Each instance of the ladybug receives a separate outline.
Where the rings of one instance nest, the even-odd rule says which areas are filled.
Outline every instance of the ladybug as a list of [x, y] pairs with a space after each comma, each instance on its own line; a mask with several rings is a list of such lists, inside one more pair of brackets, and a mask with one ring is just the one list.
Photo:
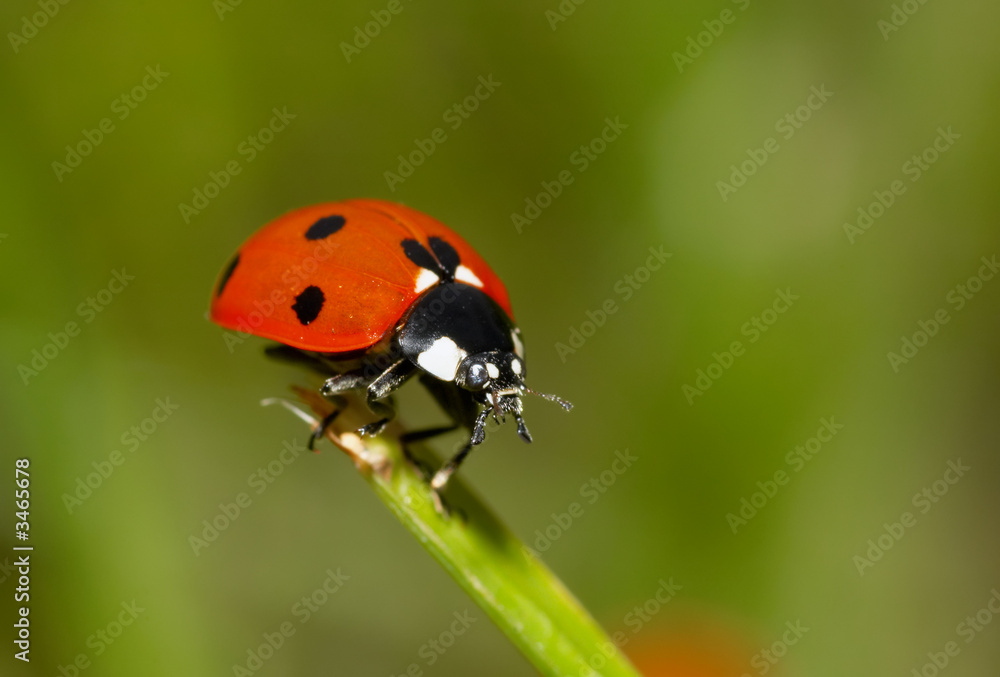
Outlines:
[[[571, 410], [572, 405], [557, 396], [535, 392], [525, 385], [526, 368], [523, 343], [504, 284], [484, 260], [464, 239], [435, 219], [403, 205], [379, 200], [359, 199], [304, 207], [279, 217], [252, 235], [223, 269], [212, 295], [210, 318], [220, 326], [278, 341], [280, 345], [267, 350], [272, 356], [304, 363], [328, 376], [320, 391], [328, 399], [353, 390], [362, 393], [376, 420], [357, 431], [363, 436], [378, 434], [396, 416], [391, 393], [416, 375], [452, 420], [448, 426], [410, 432], [402, 436], [403, 451], [413, 461], [406, 444], [464, 427], [471, 433], [465, 445], [432, 476], [431, 488], [440, 492], [470, 451], [485, 439], [485, 425], [491, 415], [499, 424], [510, 416], [516, 421], [518, 434], [526, 442], [533, 441], [522, 417], [522, 396], [533, 393]], [[313, 431], [310, 449], [336, 415], [336, 411]]]

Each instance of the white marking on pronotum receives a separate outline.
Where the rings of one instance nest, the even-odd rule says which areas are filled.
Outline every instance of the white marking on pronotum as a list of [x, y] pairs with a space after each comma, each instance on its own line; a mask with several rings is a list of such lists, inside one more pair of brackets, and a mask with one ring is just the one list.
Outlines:
[[440, 337], [428, 349], [420, 353], [417, 358], [418, 365], [431, 374], [440, 379], [447, 381], [454, 381], [459, 365], [467, 355], [453, 340], [447, 337]]
[[415, 292], [419, 294], [439, 281], [439, 277], [433, 272], [427, 269], [422, 268], [416, 281]]
[[498, 367], [494, 363], [487, 362], [486, 366], [489, 376], [494, 379], [498, 378], [500, 374]]
[[511, 362], [511, 369], [514, 374], [519, 376], [523, 373], [523, 369], [522, 364], [520, 359], [513, 359]]
[[464, 265], [459, 265], [455, 274], [455, 279], [458, 281], [464, 282], [476, 287], [483, 288], [484, 284], [473, 271]]
[[519, 335], [519, 333], [516, 329], [511, 332], [512, 342], [513, 340], [515, 354], [522, 359], [524, 358], [524, 347]]

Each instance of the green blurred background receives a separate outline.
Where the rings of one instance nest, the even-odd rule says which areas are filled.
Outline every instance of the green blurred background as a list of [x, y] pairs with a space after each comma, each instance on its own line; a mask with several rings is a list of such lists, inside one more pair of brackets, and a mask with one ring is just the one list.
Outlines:
[[[300, 2], [52, 3], [13, 0], [0, 6], [2, 107], [0, 111], [0, 242], [3, 471], [10, 478], [18, 456], [32, 460], [31, 663], [13, 660], [13, 488], [5, 481], [0, 579], [5, 645], [2, 674], [59, 675], [83, 653], [83, 675], [226, 675], [287, 620], [297, 629], [253, 675], [531, 675], [531, 667], [378, 502], [339, 451], [298, 455], [270, 485], [251, 484], [251, 476], [281, 458], [282, 444], [307, 437], [301, 422], [258, 401], [314, 379], [264, 358], [257, 338], [232, 347], [204, 316], [214, 279], [242, 240], [269, 219], [300, 205], [365, 196], [401, 201], [439, 218], [473, 242], [506, 281], [527, 343], [531, 385], [574, 401], [569, 416], [539, 399], [525, 402], [535, 444], [523, 445], [508, 426], [472, 457], [461, 473], [560, 576], [653, 675], [910, 675], [945, 657], [949, 676], [994, 674], [1000, 664], [1000, 622], [985, 625], [991, 596], [1000, 584], [997, 340], [1000, 279], [970, 282], [998, 252], [1000, 60], [1000, 5], [982, 0], [945, 3], [571, 2]], [[408, 178], [391, 186], [385, 176], [439, 126], [447, 136]], [[242, 491], [253, 502], [196, 555], [191, 541]], [[520, 233], [511, 219], [564, 171], [574, 179]], [[403, 419], [415, 428], [443, 419], [415, 386], [403, 398]], [[304, 622], [297, 602], [322, 586], [328, 569], [350, 578]], [[844, 426], [805, 463], [785, 458], [831, 418]], [[196, 215], [181, 212], [232, 161], [239, 170]], [[480, 77], [500, 84], [456, 126], [446, 112], [475, 94]], [[585, 165], [574, 154], [601, 134], [608, 118], [626, 127]], [[79, 505], [67, 499], [116, 452], [121, 463]], [[442, 655], [429, 646], [466, 610], [475, 620]], [[900, 195], [863, 231], [857, 221], [894, 183]], [[108, 644], [96, 632], [108, 632], [133, 599], [138, 617]], [[278, 108], [294, 116], [280, 132], [251, 143]], [[889, 361], [906, 337], [923, 345], [906, 364]], [[659, 270], [643, 273], [651, 246], [673, 254]], [[106, 117], [104, 138], [77, 163], [65, 146], [86, 148]], [[778, 290], [798, 297], [786, 312], [770, 313]], [[607, 303], [616, 309], [598, 329], [583, 324]], [[652, 599], [670, 579], [681, 590], [663, 606]], [[928, 338], [920, 332], [941, 308], [949, 319]], [[612, 471], [616, 450], [637, 458], [621, 475]], [[48, 345], [71, 321], [80, 329], [60, 348]], [[165, 420], [142, 422], [157, 412], [157, 398], [177, 407]], [[103, 292], [116, 274], [135, 277], [118, 294]], [[567, 354], [573, 327], [592, 335]], [[34, 350], [52, 357], [32, 375]]]

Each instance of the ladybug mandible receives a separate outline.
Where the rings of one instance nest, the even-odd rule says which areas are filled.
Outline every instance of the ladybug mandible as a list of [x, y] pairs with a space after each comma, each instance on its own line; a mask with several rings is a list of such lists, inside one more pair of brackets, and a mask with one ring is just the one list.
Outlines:
[[[369, 409], [378, 419], [357, 431], [362, 435], [377, 435], [396, 414], [390, 394], [416, 374], [453, 421], [453, 425], [405, 433], [401, 442], [409, 458], [406, 444], [464, 427], [471, 433], [468, 442], [437, 471], [430, 483], [435, 492], [442, 490], [468, 453], [485, 439], [485, 425], [490, 415], [499, 423], [509, 415], [517, 422], [518, 435], [526, 442], [533, 441], [522, 417], [522, 395], [533, 393], [569, 409], [573, 406], [557, 396], [534, 392], [524, 384], [526, 370], [521, 332], [513, 321], [508, 294], [501, 280], [468, 243], [443, 224], [409, 207], [389, 202], [366, 199], [316, 205], [292, 211], [264, 226], [247, 240], [221, 273], [212, 297], [210, 319], [224, 327], [272, 339], [283, 345], [268, 350], [271, 355], [302, 362], [330, 376], [320, 390], [326, 398], [350, 391], [364, 392]], [[334, 413], [313, 432], [311, 447], [338, 412]]]

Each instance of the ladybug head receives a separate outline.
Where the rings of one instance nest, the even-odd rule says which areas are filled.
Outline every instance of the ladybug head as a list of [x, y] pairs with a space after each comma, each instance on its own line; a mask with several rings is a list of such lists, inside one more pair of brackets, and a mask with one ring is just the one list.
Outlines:
[[461, 362], [457, 371], [455, 380], [456, 384], [472, 392], [484, 393], [481, 402], [486, 403], [486, 393], [495, 396], [511, 396], [520, 395], [524, 385], [523, 379], [525, 371], [524, 361], [515, 354], [498, 350], [494, 350], [470, 355]]
[[531, 442], [531, 436], [521, 416], [522, 410], [521, 397], [526, 394], [534, 394], [557, 403], [567, 411], [572, 408], [572, 404], [554, 395], [535, 392], [524, 384], [525, 363], [516, 353], [499, 350], [493, 350], [470, 355], [461, 362], [455, 375], [455, 384], [473, 393], [477, 401], [491, 408], [494, 420], [499, 422], [505, 420], [507, 414], [513, 415], [518, 424], [518, 434], [527, 442]]
[[569, 411], [572, 405], [553, 395], [535, 393], [523, 383], [526, 371], [523, 346], [519, 330], [506, 312], [497, 302], [475, 286], [459, 283], [444, 283], [432, 287], [416, 300], [412, 309], [401, 325], [396, 339], [403, 355], [427, 374], [443, 382], [450, 383], [472, 394], [474, 400], [486, 408], [479, 413], [474, 423], [472, 443], [479, 444], [485, 436], [484, 426], [489, 414], [499, 423], [510, 413], [518, 423], [518, 433], [526, 442], [532, 439], [521, 417], [521, 396], [535, 394], [559, 404]]

